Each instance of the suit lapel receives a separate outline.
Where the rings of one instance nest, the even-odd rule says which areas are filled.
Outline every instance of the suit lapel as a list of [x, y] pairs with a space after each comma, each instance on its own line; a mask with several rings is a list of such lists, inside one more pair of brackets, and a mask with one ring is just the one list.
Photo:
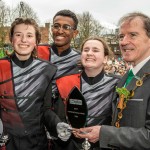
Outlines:
[[125, 75], [120, 79], [122, 80], [118, 83], [117, 87], [121, 88], [122, 87], [123, 87], [125, 83], [128, 76], [128, 74], [129, 70], [128, 70]]
[[[113, 109], [113, 122], [112, 120], [113, 125], [114, 125], [117, 119], [118, 111], [117, 107], [116, 107], [118, 103], [119, 98], [118, 97], [117, 93], [116, 92], [114, 95], [113, 101], [115, 104], [114, 108]], [[142, 76], [146, 73], [150, 73], [150, 59], [139, 71], [136, 75], [138, 78], [144, 77]], [[126, 88], [130, 91], [133, 90], [133, 89], [136, 85], [136, 81], [138, 80], [135, 76], [131, 81]], [[123, 87], [126, 81], [128, 74], [128, 70], [127, 73], [126, 73], [118, 84], [117, 87], [121, 88], [122, 87]], [[117, 98], [117, 102], [116, 100]]]

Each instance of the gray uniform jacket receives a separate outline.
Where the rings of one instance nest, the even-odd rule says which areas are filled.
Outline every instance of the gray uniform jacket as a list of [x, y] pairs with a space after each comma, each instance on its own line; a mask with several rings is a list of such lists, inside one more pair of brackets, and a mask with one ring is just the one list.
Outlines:
[[[150, 150], [150, 89], [150, 75], [149, 75], [144, 78], [144, 80], [143, 85], [138, 87], [134, 92], [134, 96], [127, 102], [127, 106], [126, 107], [123, 111], [123, 117], [120, 122], [120, 128], [117, 128], [113, 126], [109, 126], [104, 125], [101, 127], [100, 136], [100, 147], [104, 148], [108, 148], [108, 147], [116, 149], [125, 150]], [[115, 94], [113, 100], [113, 125], [115, 124], [117, 118], [118, 110], [116, 107], [117, 105], [118, 100], [118, 96], [119, 95]], [[141, 77], [146, 73], [150, 73], [150, 59], [139, 71], [136, 75], [136, 76]], [[133, 78], [132, 80], [126, 88], [130, 91], [135, 87], [137, 79]], [[118, 87], [123, 87], [125, 83], [127, 76], [127, 72], [122, 79], [118, 84]]]

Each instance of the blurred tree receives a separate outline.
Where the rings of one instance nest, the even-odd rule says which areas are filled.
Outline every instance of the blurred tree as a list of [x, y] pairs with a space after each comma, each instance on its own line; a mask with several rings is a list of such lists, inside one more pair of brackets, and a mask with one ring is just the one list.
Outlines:
[[26, 3], [22, 1], [18, 3], [18, 5], [14, 8], [10, 9], [10, 7], [6, 6], [4, 2], [1, 0], [0, 1], [0, 26], [10, 26], [10, 25], [13, 21], [16, 18], [21, 17], [28, 18], [26, 17], [30, 18], [34, 18], [38, 23], [40, 22], [38, 17], [37, 15], [31, 7]]
[[13, 20], [16, 18], [20, 17], [27, 18], [32, 18], [36, 20], [38, 24], [40, 22], [37, 15], [34, 11], [33, 8], [30, 7], [29, 4], [26, 3], [22, 1], [16, 6], [17, 7], [12, 10], [13, 14]]
[[82, 14], [78, 14], [77, 16], [79, 21], [78, 27], [79, 33], [77, 37], [76, 38], [75, 40], [74, 38], [72, 43], [74, 47], [79, 48], [80, 48], [81, 43], [85, 40], [84, 39], [88, 38], [88, 37], [93, 35], [100, 36], [101, 36], [101, 32], [104, 27], [102, 27], [102, 26], [98, 21], [94, 19], [92, 15], [88, 12], [83, 12]]
[[5, 42], [5, 39], [7, 34], [7, 30], [4, 28], [7, 26], [8, 14], [9, 9], [10, 8], [6, 7], [5, 3], [1, 0], [0, 1], [0, 57], [3, 57], [5, 55], [3, 47]]

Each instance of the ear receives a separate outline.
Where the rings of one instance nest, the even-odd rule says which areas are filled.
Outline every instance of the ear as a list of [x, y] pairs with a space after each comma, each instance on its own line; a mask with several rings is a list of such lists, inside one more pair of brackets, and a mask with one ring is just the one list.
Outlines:
[[53, 30], [51, 26], [51, 28], [51, 33]]
[[108, 60], [108, 56], [104, 56], [104, 60], [103, 63], [106, 64]]
[[150, 47], [150, 37], [149, 39], [149, 49]]
[[13, 44], [13, 41], [11, 41], [11, 44]]
[[74, 39], [76, 37], [79, 32], [78, 30], [74, 30], [73, 37]]

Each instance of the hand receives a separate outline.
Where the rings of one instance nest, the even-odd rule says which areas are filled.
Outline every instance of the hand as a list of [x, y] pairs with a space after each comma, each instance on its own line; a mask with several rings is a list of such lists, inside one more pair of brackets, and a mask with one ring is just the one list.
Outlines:
[[67, 123], [61, 122], [59, 123], [58, 123], [56, 128], [57, 128], [58, 137], [63, 141], [66, 141], [70, 138], [71, 134], [71, 129], [72, 129]]
[[99, 135], [101, 126], [93, 126], [91, 127], [81, 128], [80, 130], [76, 130], [76, 132], [74, 132], [74, 135], [78, 138], [88, 138], [88, 142], [89, 141], [93, 143], [97, 143], [95, 142], [99, 141]]

